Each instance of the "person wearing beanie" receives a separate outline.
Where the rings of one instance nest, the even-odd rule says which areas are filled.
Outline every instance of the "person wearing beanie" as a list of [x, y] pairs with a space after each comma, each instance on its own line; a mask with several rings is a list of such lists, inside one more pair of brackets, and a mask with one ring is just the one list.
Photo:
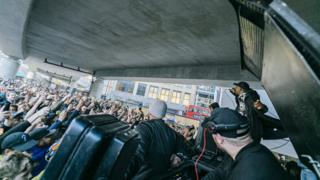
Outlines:
[[149, 107], [149, 111], [147, 115], [148, 120], [141, 123], [136, 127], [136, 129], [140, 136], [140, 142], [134, 156], [131, 160], [129, 167], [126, 174], [126, 179], [137, 179], [141, 180], [146, 179], [150, 179], [151, 177], [155, 177], [164, 173], [170, 168], [170, 161], [175, 154], [180, 153], [187, 155], [189, 151], [186, 144], [185, 145], [185, 140], [181, 134], [179, 134], [169, 127], [169, 126], [161, 119], [165, 117], [167, 109], [167, 104], [163, 101], [157, 100]]
[[150, 106], [148, 115], [149, 119], [161, 119], [165, 117], [167, 109], [167, 106], [166, 102], [159, 100], [157, 100]]
[[229, 169], [223, 169], [221, 166], [216, 169], [201, 179], [207, 180], [212, 179], [241, 180], [270, 180], [268, 179], [277, 180], [285, 180], [289, 179], [288, 175], [277, 160], [271, 151], [264, 146], [257, 142], [251, 137], [250, 130], [251, 126], [246, 117], [234, 110], [227, 108], [217, 108], [207, 123], [202, 125], [212, 137], [217, 147], [228, 154], [232, 159], [232, 163]]

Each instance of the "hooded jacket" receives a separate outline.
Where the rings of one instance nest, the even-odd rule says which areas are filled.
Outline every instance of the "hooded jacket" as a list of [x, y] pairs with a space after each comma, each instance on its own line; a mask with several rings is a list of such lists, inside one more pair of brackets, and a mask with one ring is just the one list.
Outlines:
[[[264, 114], [269, 111], [268, 110], [267, 106], [263, 105], [263, 107], [259, 110], [254, 107], [254, 103], [258, 100], [260, 100], [260, 96], [258, 94], [255, 90], [250, 89], [245, 91], [245, 93], [235, 97], [237, 105], [236, 110], [246, 116], [249, 122], [251, 127], [250, 130], [251, 137], [252, 137], [254, 141], [256, 141], [260, 142], [261, 138], [268, 139], [278, 139], [282, 138], [287, 137], [287, 133], [285, 132], [280, 120], [266, 115]], [[278, 131], [274, 131], [274, 128], [278, 129], [276, 130]], [[245, 107], [240, 107], [243, 106]]]

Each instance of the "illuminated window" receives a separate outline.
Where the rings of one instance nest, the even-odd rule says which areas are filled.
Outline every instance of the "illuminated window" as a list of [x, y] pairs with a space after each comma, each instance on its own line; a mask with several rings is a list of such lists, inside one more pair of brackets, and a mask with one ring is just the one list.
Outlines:
[[158, 95], [158, 87], [150, 86], [148, 94], [148, 97], [156, 99]]
[[180, 103], [181, 93], [182, 92], [177, 91], [173, 91], [172, 93], [171, 102], [174, 103], [179, 104]]
[[134, 86], [134, 82], [128, 81], [118, 81], [117, 85], [116, 86], [116, 90], [119, 91], [131, 93], [133, 93]]
[[184, 96], [183, 105], [187, 105], [186, 106], [190, 104], [191, 94], [187, 93], [185, 93]]
[[161, 90], [160, 99], [164, 101], [168, 101], [169, 97], [170, 90], [168, 89], [163, 89]]

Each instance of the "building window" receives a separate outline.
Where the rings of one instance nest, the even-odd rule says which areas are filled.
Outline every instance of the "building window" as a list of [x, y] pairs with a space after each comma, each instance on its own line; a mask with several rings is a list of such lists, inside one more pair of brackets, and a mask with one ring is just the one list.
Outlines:
[[116, 90], [119, 91], [130, 93], [133, 93], [134, 86], [134, 82], [128, 81], [118, 81], [116, 86]]
[[158, 87], [152, 86], [150, 86], [149, 90], [148, 97], [156, 99], [158, 95]]
[[141, 83], [139, 83], [138, 86], [137, 90], [136, 95], [143, 96], [145, 95], [146, 87], [148, 85]]
[[198, 96], [201, 98], [208, 98], [208, 94], [198, 93]]
[[179, 104], [180, 103], [181, 93], [182, 92], [177, 91], [173, 91], [172, 93], [171, 102], [174, 103]]
[[187, 93], [185, 93], [184, 96], [183, 105], [189, 106], [188, 105], [190, 104], [191, 94]]
[[160, 99], [164, 101], [168, 101], [169, 97], [170, 90], [168, 89], [161, 89]]

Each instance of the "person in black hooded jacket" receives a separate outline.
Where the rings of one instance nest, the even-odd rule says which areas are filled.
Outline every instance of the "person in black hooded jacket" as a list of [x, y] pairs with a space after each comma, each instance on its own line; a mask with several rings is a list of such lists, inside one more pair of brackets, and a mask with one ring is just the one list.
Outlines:
[[157, 101], [149, 107], [149, 120], [146, 121], [139, 124], [136, 128], [140, 136], [140, 142], [133, 158], [130, 163], [129, 167], [126, 174], [126, 179], [137, 179], [141, 180], [156, 177], [166, 172], [170, 167], [171, 163], [170, 159], [174, 154], [179, 153], [188, 154], [188, 149], [185, 140], [181, 134], [179, 134], [168, 126], [162, 119], [166, 115], [167, 106], [165, 101]]
[[[251, 126], [250, 133], [254, 141], [260, 142], [261, 138], [263, 137], [267, 139], [274, 139], [287, 137], [287, 134], [285, 133], [281, 123], [279, 119], [273, 118], [264, 114], [268, 111], [268, 107], [261, 103], [259, 94], [255, 90], [251, 89], [248, 83], [244, 82], [240, 82], [238, 83], [234, 83], [235, 87], [229, 90], [235, 96], [235, 100], [237, 104], [236, 111], [245, 116], [246, 116]], [[274, 131], [275, 128], [278, 131]]]
[[260, 97], [257, 92], [253, 90], [250, 88], [248, 83], [244, 82], [241, 82], [233, 84], [236, 86], [229, 91], [235, 96], [235, 100], [237, 104], [237, 106], [235, 110], [239, 112], [241, 114], [247, 117], [247, 118], [250, 123], [251, 128], [250, 133], [252, 137], [255, 141], [259, 141], [259, 143], [263, 135], [263, 128], [261, 120], [257, 118], [259, 114], [263, 114], [267, 112], [268, 108], [260, 102]]

